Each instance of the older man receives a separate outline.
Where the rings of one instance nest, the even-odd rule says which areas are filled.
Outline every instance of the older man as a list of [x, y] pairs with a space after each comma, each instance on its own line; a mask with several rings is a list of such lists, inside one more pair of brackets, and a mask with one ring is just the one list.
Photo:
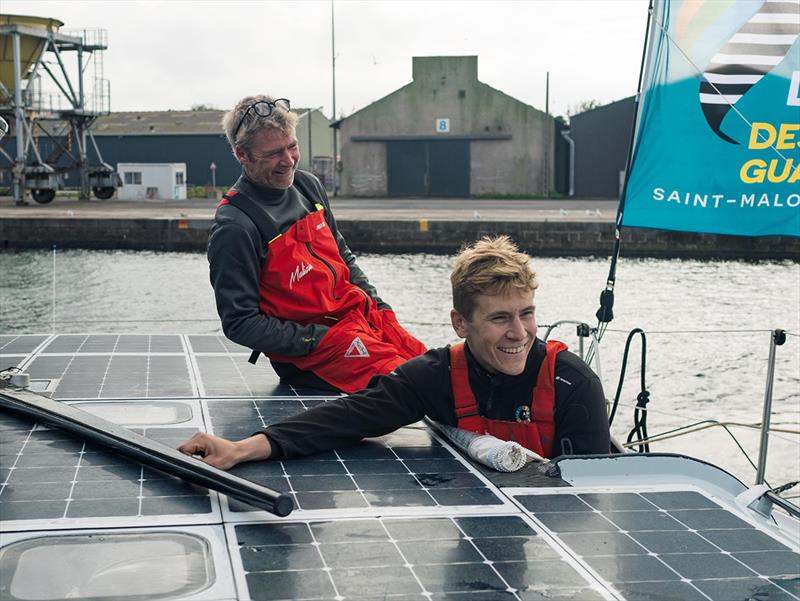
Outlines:
[[537, 285], [528, 255], [520, 252], [506, 236], [484, 239], [459, 253], [452, 273], [453, 305], [451, 320], [454, 330], [466, 342], [432, 350], [397, 367], [391, 374], [376, 377], [366, 390], [324, 403], [241, 441], [233, 442], [200, 432], [179, 447], [185, 454], [198, 455], [207, 463], [225, 469], [244, 461], [273, 458], [292, 458], [351, 444], [363, 438], [383, 435], [426, 416], [445, 424], [516, 441], [546, 458], [564, 454], [604, 454], [610, 451], [610, 438], [603, 390], [598, 378], [585, 363], [559, 342], [538, 340], [533, 296]]
[[390, 307], [382, 301], [360, 268], [337, 227], [326, 193], [316, 176], [297, 169], [300, 153], [295, 131], [297, 116], [291, 112], [289, 100], [262, 96], [246, 97], [224, 116], [222, 124], [233, 153], [242, 166], [242, 175], [219, 204], [208, 242], [210, 276], [223, 329], [228, 338], [254, 350], [253, 361], [261, 352], [269, 357], [276, 372], [288, 382], [352, 392], [364, 388], [375, 373], [388, 373], [405, 360], [425, 352], [424, 345], [400, 327]]

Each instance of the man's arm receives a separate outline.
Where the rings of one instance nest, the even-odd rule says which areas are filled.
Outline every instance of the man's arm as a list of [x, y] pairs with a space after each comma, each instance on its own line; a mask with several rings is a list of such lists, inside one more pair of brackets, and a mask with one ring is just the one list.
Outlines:
[[210, 279], [214, 290], [217, 308], [225, 335], [234, 342], [259, 351], [291, 356], [303, 356], [309, 354], [327, 331], [327, 326], [310, 324], [305, 326], [295, 322], [282, 320], [266, 315], [260, 311], [259, 282], [264, 250], [257, 230], [246, 215], [231, 206], [230, 210], [242, 214], [218, 220], [210, 234], [207, 251], [210, 268]]
[[577, 356], [567, 351], [558, 354], [555, 365], [555, 392], [556, 396], [554, 456], [565, 454], [607, 454], [610, 450], [610, 438], [605, 398], [601, 382], [595, 373]]
[[398, 367], [392, 374], [374, 377], [368, 388], [360, 392], [323, 403], [302, 413], [267, 427], [264, 431], [244, 440], [233, 442], [200, 432], [177, 448], [184, 453], [201, 457], [203, 461], [226, 470], [240, 462], [267, 458], [286, 459], [351, 445], [364, 438], [384, 435], [427, 416], [446, 425], [455, 425], [455, 416], [447, 368], [442, 366], [443, 353], [447, 353], [447, 349], [437, 349], [415, 358]]
[[442, 365], [443, 353], [447, 354], [447, 349], [437, 349], [405, 362], [389, 375], [379, 375], [373, 378], [368, 387], [362, 391], [321, 404], [303, 413], [266, 428], [265, 433], [270, 440], [274, 458], [291, 458], [355, 444], [362, 439], [384, 435], [428, 416], [432, 419], [450, 425], [455, 425], [455, 417], [447, 367]]

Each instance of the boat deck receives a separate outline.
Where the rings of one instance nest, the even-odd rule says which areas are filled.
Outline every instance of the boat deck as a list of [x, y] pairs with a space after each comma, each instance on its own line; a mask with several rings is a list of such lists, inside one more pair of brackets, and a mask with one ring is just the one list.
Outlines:
[[[746, 506], [746, 486], [715, 467], [681, 456], [621, 456], [560, 459], [548, 466], [532, 465], [514, 474], [500, 474], [475, 465], [422, 422], [356, 446], [291, 461], [256, 462], [237, 466], [232, 473], [291, 495], [297, 508], [284, 519], [134, 462], [66, 433], [6, 410], [0, 414], [0, 596], [4, 599], [54, 599], [58, 598], [234, 600], [261, 599], [517, 600], [665, 599], [800, 599], [800, 534], [777, 525]], [[172, 447], [199, 429], [235, 439], [330, 398], [318, 391], [282, 385], [264, 362], [255, 367], [247, 363], [248, 351], [218, 336], [198, 335], [65, 335], [0, 336], [0, 368], [19, 366], [32, 376], [30, 389], [124, 426]]]

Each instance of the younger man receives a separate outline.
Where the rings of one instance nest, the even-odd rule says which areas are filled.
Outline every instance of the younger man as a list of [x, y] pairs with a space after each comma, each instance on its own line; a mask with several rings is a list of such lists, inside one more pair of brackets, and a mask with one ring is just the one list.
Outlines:
[[543, 342], [536, 337], [534, 294], [537, 285], [528, 254], [521, 253], [507, 236], [483, 239], [458, 254], [451, 277], [453, 295], [452, 326], [465, 343], [431, 350], [396, 367], [389, 375], [376, 376], [363, 391], [326, 402], [236, 443], [200, 432], [178, 447], [181, 452], [200, 456], [205, 462], [225, 470], [243, 461], [292, 458], [350, 445], [366, 437], [381, 436], [426, 416], [440, 423], [515, 441], [548, 458], [564, 454], [606, 454], [611, 448], [602, 382], [581, 359], [566, 350], [566, 345], [556, 341]]

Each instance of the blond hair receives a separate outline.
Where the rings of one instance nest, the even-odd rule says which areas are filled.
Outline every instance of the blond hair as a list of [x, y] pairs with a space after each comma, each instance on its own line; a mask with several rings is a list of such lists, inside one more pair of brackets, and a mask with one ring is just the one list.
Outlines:
[[451, 276], [453, 308], [466, 319], [471, 319], [477, 303], [478, 295], [486, 294], [491, 295], [503, 294], [513, 289], [529, 292], [537, 288], [536, 274], [531, 268], [530, 263], [531, 259], [526, 253], [520, 252], [516, 244], [506, 235], [494, 237], [484, 237], [471, 245], [463, 247], [456, 258]]
[[[221, 124], [232, 151], [235, 155], [236, 147], [242, 147], [249, 155], [254, 134], [263, 129], [270, 128], [278, 130], [290, 136], [294, 136], [298, 119], [297, 115], [280, 106], [274, 106], [270, 115], [263, 117], [259, 115], [253, 110], [247, 111], [256, 102], [274, 102], [274, 97], [266, 95], [256, 95], [242, 98], [232, 110], [227, 112], [223, 116]], [[247, 113], [234, 139], [234, 131], [245, 113]]]

